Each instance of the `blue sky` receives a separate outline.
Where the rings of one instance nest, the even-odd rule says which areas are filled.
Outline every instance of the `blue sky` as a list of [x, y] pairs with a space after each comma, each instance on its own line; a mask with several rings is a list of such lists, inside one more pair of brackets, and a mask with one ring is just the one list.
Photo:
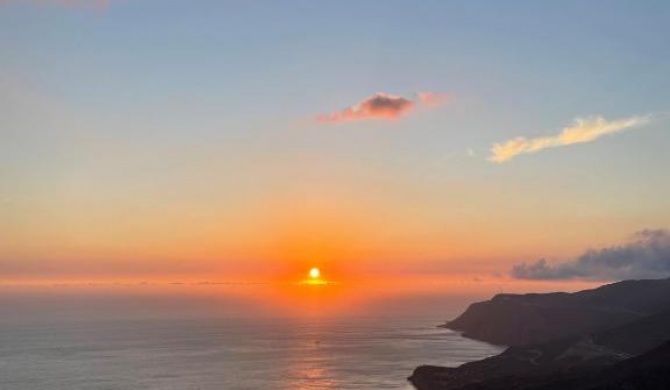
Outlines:
[[[2, 230], [13, 238], [0, 255], [10, 263], [29, 258], [54, 263], [96, 255], [104, 268], [116, 269], [113, 258], [129, 255], [121, 249], [129, 239], [148, 263], [166, 255], [154, 243], [181, 237], [182, 232], [141, 224], [166, 218], [164, 225], [186, 218], [189, 229], [201, 226], [232, 232], [229, 241], [216, 245], [216, 234], [187, 238], [183, 254], [199, 245], [209, 248], [205, 257], [232, 258], [247, 251], [256, 242], [235, 227], [257, 224], [268, 204], [293, 205], [315, 202], [316, 207], [372, 214], [350, 223], [382, 227], [382, 233], [357, 232], [373, 249], [358, 256], [430, 265], [447, 271], [462, 268], [456, 258], [479, 258], [487, 271], [544, 256], [562, 258], [578, 255], [585, 247], [616, 242], [643, 228], [665, 228], [670, 222], [667, 145], [668, 103], [670, 99], [670, 4], [663, 1], [481, 1], [390, 1], [382, 2], [113, 0], [106, 2], [12, 1], [0, 4], [0, 86], [3, 162], [6, 222]], [[502, 165], [487, 160], [494, 144], [518, 138], [554, 136], [576, 119], [600, 115], [608, 121], [650, 115], [649, 124], [587, 142], [519, 156]], [[314, 117], [351, 107], [378, 92], [410, 98], [422, 90], [448, 94], [448, 103], [434, 109], [418, 109], [396, 121], [369, 120], [332, 124], [316, 123]], [[478, 240], [491, 240], [491, 248], [467, 250]], [[113, 218], [124, 211], [132, 222]], [[125, 235], [147, 238], [143, 245]], [[147, 204], [147, 215], [132, 215]], [[307, 220], [323, 218], [318, 212]]]

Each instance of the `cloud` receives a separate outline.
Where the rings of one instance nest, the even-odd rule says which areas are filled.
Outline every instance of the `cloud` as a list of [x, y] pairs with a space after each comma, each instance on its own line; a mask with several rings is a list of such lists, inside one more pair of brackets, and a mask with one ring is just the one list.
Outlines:
[[609, 121], [600, 116], [584, 118], [577, 118], [571, 126], [565, 128], [556, 136], [527, 139], [523, 137], [518, 137], [502, 143], [495, 144], [491, 150], [492, 154], [488, 160], [498, 163], [502, 163], [510, 160], [520, 154], [527, 154], [536, 153], [545, 149], [581, 143], [591, 142], [605, 135], [624, 131], [647, 124], [650, 118], [647, 116], [636, 116], [629, 118]]
[[380, 92], [370, 97], [355, 105], [334, 113], [321, 115], [317, 116], [316, 121], [322, 123], [335, 123], [356, 120], [374, 119], [391, 120], [396, 120], [404, 116], [413, 112], [418, 106], [435, 107], [444, 104], [447, 100], [447, 95], [433, 92], [418, 92], [415, 98], [411, 99], [399, 96], [392, 95]]
[[639, 279], [648, 278], [660, 278], [670, 276], [670, 232], [662, 230], [644, 230], [636, 233], [631, 241], [626, 244], [589, 250], [574, 260], [552, 265], [544, 259], [528, 264], [524, 263], [514, 266], [511, 272], [512, 276], [521, 279], [539, 279], [546, 280], [569, 279], [604, 280]]
[[432, 107], [438, 106], [443, 104], [447, 102], [448, 98], [446, 94], [431, 92], [417, 92], [417, 100], [421, 103], [427, 106]]

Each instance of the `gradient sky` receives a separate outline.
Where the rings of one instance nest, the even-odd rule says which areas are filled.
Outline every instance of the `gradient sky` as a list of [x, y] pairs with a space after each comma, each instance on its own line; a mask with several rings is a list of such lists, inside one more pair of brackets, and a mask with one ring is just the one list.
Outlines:
[[[514, 264], [544, 258], [563, 261], [578, 257], [584, 250], [626, 242], [637, 230], [670, 228], [670, 132], [670, 4], [666, 1], [384, 1], [217, 1], [131, 0], [90, 1], [4, 0], [0, 8], [0, 281], [145, 278], [265, 279], [295, 273], [317, 264], [334, 275], [506, 275]], [[400, 115], [380, 118], [364, 104], [378, 92], [410, 103]], [[493, 145], [532, 148], [503, 161], [493, 161]], [[423, 104], [418, 92], [430, 92], [447, 99], [439, 104]], [[349, 109], [358, 114], [351, 120], [319, 120]]]

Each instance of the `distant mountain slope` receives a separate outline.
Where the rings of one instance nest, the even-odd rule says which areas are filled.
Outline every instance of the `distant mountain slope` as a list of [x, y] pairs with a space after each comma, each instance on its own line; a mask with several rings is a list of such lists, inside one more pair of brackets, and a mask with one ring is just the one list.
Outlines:
[[624, 281], [607, 285], [594, 289], [571, 293], [527, 294], [500, 294], [487, 301], [472, 304], [466, 311], [457, 318], [447, 323], [444, 327], [463, 332], [464, 336], [496, 344], [507, 345], [522, 345], [542, 342], [577, 334], [591, 333], [602, 329], [627, 323], [670, 308], [670, 277], [669, 279]]

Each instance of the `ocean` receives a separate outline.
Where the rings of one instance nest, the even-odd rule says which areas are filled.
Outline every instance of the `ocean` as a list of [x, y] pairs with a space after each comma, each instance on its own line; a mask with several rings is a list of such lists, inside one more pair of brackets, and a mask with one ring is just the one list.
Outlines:
[[[396, 311], [392, 300], [383, 301], [384, 310], [375, 310], [372, 305], [362, 313], [327, 316], [272, 313], [267, 315], [241, 315], [240, 309], [226, 311], [226, 300], [219, 303], [215, 315], [205, 310], [190, 311], [180, 318], [177, 310], [154, 315], [158, 305], [131, 304], [126, 296], [121, 303], [110, 304], [110, 300], [65, 300], [56, 305], [54, 299], [42, 305], [29, 304], [40, 300], [4, 298], [0, 305], [4, 321], [0, 320], [0, 390], [144, 389], [205, 390], [250, 390], [255, 389], [304, 390], [349, 389], [356, 390], [413, 389], [406, 379], [417, 365], [428, 364], [452, 366], [499, 353], [503, 348], [463, 338], [457, 333], [436, 326], [457, 309], [439, 310], [431, 304], [405, 312], [399, 307], [408, 303], [400, 298]], [[117, 313], [133, 311], [134, 316], [122, 316]], [[182, 306], [186, 302], [178, 301], [175, 305]]]

